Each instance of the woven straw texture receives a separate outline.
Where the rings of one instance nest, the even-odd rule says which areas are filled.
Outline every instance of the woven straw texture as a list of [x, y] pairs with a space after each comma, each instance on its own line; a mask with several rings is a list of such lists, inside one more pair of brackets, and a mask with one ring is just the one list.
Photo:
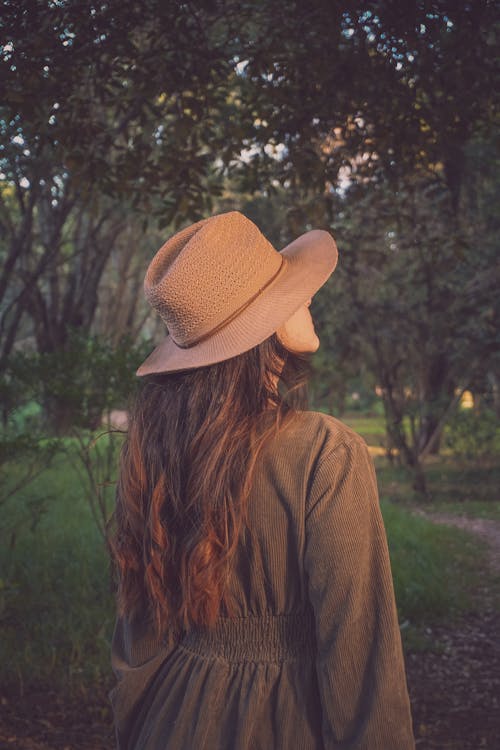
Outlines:
[[313, 230], [301, 236], [280, 252], [276, 251], [255, 225], [239, 212], [230, 212], [201, 221], [181, 231], [166, 242], [155, 255], [146, 273], [144, 288], [147, 299], [166, 324], [170, 335], [157, 347], [136, 372], [140, 376], [161, 372], [171, 372], [203, 366], [228, 359], [254, 347], [270, 336], [323, 285], [333, 271], [337, 261], [337, 249], [331, 234], [320, 230]]
[[188, 345], [216, 328], [235, 313], [275, 276], [281, 265], [281, 257], [253, 223], [236, 211], [200, 222], [176, 235], [163, 246], [152, 261], [146, 277], [145, 292], [150, 304], [159, 312], [176, 344]]

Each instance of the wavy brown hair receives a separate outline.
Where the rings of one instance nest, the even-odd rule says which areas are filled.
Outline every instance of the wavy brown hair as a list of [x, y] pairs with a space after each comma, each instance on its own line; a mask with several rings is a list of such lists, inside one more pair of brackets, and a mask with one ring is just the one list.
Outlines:
[[306, 406], [305, 385], [309, 369], [308, 359], [288, 352], [274, 335], [254, 349], [221, 363], [179, 373], [154, 375], [144, 379], [132, 411], [127, 439], [122, 450], [111, 548], [118, 575], [118, 612], [130, 616], [146, 611], [160, 633], [178, 633], [194, 625], [209, 626], [214, 623], [223, 601], [232, 610], [224, 590], [231, 562], [245, 518], [245, 509], [256, 459], [264, 443], [283, 426], [297, 409]]

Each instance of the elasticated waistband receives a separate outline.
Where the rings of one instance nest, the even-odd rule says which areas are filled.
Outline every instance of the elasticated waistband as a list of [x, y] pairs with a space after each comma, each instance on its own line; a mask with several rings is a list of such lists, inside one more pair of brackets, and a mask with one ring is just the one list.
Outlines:
[[253, 616], [236, 618], [219, 618], [212, 629], [193, 629], [184, 636], [180, 643], [182, 648], [207, 658], [219, 658], [232, 662], [280, 662], [314, 655], [314, 621], [312, 612], [307, 612], [282, 615], [267, 615], [260, 617]]

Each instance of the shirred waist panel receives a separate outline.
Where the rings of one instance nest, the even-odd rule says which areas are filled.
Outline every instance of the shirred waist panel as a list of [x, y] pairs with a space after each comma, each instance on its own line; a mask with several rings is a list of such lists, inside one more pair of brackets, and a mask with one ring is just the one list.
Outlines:
[[315, 649], [314, 620], [312, 611], [290, 614], [240, 617], [235, 619], [227, 618], [219, 618], [213, 628], [201, 629], [194, 628], [184, 635], [179, 645], [188, 651], [209, 658], [218, 658], [231, 662], [281, 662], [313, 655]]

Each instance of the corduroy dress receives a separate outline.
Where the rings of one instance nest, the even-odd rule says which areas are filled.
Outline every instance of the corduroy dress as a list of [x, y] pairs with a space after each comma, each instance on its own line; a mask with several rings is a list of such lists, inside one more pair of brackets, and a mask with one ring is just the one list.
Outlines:
[[146, 622], [117, 620], [112, 646], [112, 663], [118, 682], [111, 695], [119, 750], [382, 750], [410, 750], [414, 745], [404, 667], [385, 532], [380, 512], [373, 463], [363, 440], [340, 421], [316, 412], [300, 412], [264, 449], [257, 466], [249, 500], [247, 528], [240, 541], [229, 586], [238, 607], [236, 619], [220, 616], [215, 629], [191, 631], [172, 647], [155, 638]]

